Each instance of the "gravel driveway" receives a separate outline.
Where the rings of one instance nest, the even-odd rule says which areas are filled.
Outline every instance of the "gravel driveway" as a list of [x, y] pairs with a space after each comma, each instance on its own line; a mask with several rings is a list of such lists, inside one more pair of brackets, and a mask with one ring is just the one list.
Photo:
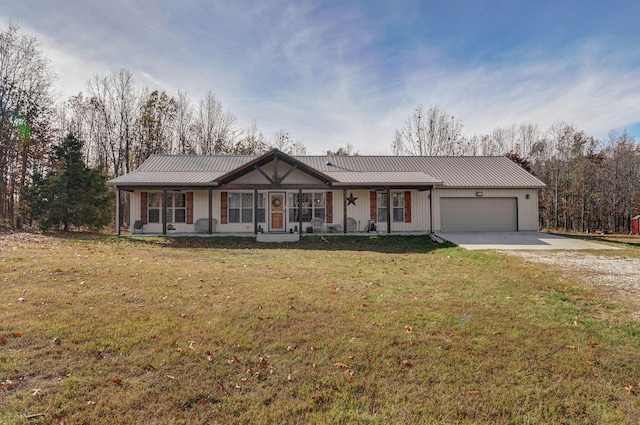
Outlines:
[[588, 251], [526, 251], [510, 250], [508, 251], [497, 251], [503, 254], [520, 257], [527, 261], [552, 265], [560, 269], [567, 275], [609, 290], [632, 301], [637, 306], [634, 315], [640, 321], [640, 259], [624, 255], [623, 251], [618, 255], [608, 256], [596, 254]]

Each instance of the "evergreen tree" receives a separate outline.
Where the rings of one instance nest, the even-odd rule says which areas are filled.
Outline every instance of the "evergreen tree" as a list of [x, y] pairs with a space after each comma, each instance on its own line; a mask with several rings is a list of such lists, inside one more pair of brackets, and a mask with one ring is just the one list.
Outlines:
[[51, 156], [53, 169], [46, 177], [39, 175], [34, 175], [32, 187], [24, 190], [28, 212], [31, 218], [36, 221], [41, 229], [46, 230], [53, 228], [68, 230], [72, 227], [88, 227], [95, 230], [103, 228], [110, 223], [112, 219], [113, 193], [109, 191], [106, 185], [107, 178], [100, 169], [86, 167], [82, 157], [83, 143], [70, 133], [60, 145], [54, 148]]

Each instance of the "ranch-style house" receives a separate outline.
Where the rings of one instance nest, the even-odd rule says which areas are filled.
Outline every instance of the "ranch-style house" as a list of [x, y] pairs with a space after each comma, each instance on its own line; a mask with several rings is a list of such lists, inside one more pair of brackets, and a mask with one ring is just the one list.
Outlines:
[[[123, 191], [130, 194], [130, 220], [132, 233], [153, 234], [205, 234], [360, 233], [364, 232], [403, 233], [521, 231], [536, 231], [539, 225], [538, 212], [538, 192], [545, 184], [506, 157], [334, 156], [291, 156], [276, 149], [262, 155], [151, 155], [137, 170], [108, 181], [116, 189], [118, 202]], [[118, 217], [117, 234], [121, 232], [122, 220]]]

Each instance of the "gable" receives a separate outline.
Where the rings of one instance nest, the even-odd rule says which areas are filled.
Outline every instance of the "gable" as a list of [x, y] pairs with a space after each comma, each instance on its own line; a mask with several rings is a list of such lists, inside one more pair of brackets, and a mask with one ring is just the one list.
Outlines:
[[243, 185], [272, 185], [276, 184], [285, 185], [307, 185], [326, 184], [326, 181], [321, 180], [312, 175], [304, 172], [298, 168], [290, 164], [280, 161], [277, 165], [274, 160], [261, 166], [257, 166], [254, 170], [228, 183]]

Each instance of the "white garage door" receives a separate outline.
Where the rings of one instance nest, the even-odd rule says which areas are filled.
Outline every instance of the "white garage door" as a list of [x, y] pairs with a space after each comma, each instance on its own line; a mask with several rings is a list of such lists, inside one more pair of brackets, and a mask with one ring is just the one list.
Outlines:
[[517, 198], [441, 198], [441, 228], [443, 232], [463, 232], [467, 231], [490, 232], [502, 232], [517, 231]]

